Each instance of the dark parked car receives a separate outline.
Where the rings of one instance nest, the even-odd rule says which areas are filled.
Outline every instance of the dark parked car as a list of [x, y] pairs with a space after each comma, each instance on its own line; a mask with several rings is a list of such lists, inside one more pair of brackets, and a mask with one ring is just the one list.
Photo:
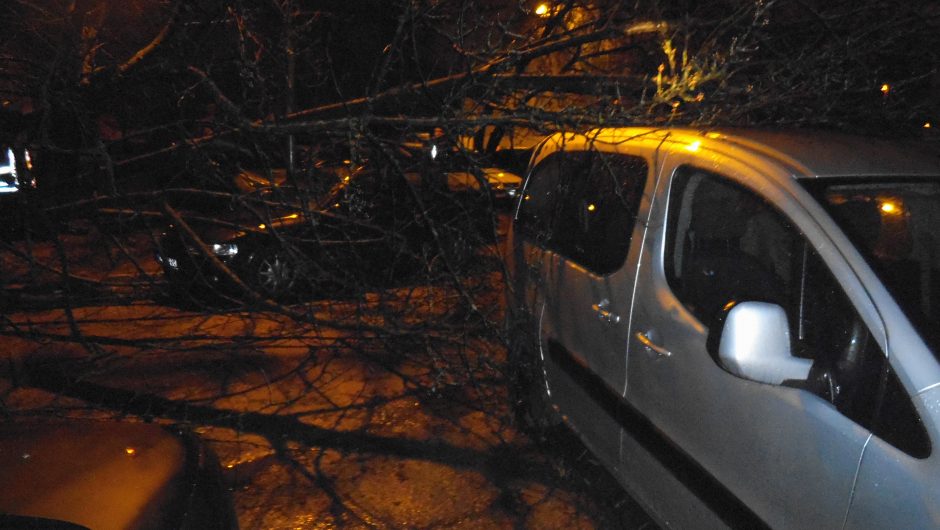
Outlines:
[[31, 189], [36, 187], [36, 183], [35, 179], [30, 172], [32, 165], [29, 151], [25, 149], [19, 150], [15, 150], [13, 146], [0, 145], [0, 194], [4, 194], [15, 193], [25, 189]]
[[189, 219], [183, 227], [178, 221], [161, 237], [157, 257], [173, 287], [187, 293], [200, 286], [242, 298], [249, 289], [262, 296], [278, 300], [290, 300], [308, 296], [352, 294], [391, 285], [441, 262], [466, 259], [492, 228], [492, 218], [487, 215], [488, 200], [482, 190], [470, 188], [453, 191], [442, 178], [439, 182], [416, 174], [405, 175], [376, 170], [364, 170], [352, 175], [338, 175], [338, 184], [324, 196], [316, 199], [303, 191], [280, 187], [244, 197], [231, 217], [224, 219]]
[[501, 148], [494, 146], [484, 152], [476, 150], [470, 145], [470, 141], [462, 138], [458, 140], [460, 145], [454, 145], [444, 139], [428, 140], [407, 145], [408, 149], [421, 153], [414, 156], [419, 159], [423, 159], [429, 172], [443, 174], [451, 188], [471, 188], [475, 190], [486, 189], [497, 206], [501, 208], [509, 208], [515, 203], [533, 148], [507, 147]]
[[0, 423], [0, 529], [228, 529], [238, 528], [229, 493], [223, 484], [217, 458], [196, 437], [186, 432], [143, 423], [50, 420]]

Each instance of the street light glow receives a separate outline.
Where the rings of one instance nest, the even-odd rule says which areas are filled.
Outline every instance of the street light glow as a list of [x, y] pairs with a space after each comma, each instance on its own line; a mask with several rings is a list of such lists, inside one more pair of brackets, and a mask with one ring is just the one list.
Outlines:
[[550, 6], [546, 3], [540, 3], [535, 9], [535, 14], [541, 17], [549, 16], [550, 11]]
[[880, 209], [885, 213], [891, 214], [898, 211], [898, 206], [893, 202], [887, 201], [882, 203]]

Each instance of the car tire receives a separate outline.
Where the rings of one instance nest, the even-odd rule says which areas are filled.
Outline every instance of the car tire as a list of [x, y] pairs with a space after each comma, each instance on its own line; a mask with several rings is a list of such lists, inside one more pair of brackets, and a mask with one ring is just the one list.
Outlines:
[[271, 247], [266, 247], [255, 253], [250, 260], [250, 280], [252, 285], [259, 293], [276, 301], [286, 301], [296, 297], [303, 273], [300, 259], [289, 248]]
[[509, 396], [513, 414], [517, 427], [540, 443], [546, 441], [551, 430], [562, 424], [560, 415], [551, 403], [547, 390], [546, 377], [542, 360], [539, 354], [539, 347], [535, 332], [536, 328], [528, 317], [517, 315], [508, 319], [509, 342], [508, 347], [509, 381]]

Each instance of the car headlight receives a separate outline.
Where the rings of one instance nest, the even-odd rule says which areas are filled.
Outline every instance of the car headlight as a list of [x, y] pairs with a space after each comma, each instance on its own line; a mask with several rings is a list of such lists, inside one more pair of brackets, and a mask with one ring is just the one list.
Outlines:
[[234, 243], [217, 243], [211, 245], [212, 253], [218, 256], [228, 256], [228, 257], [237, 255], [238, 251], [238, 246]]

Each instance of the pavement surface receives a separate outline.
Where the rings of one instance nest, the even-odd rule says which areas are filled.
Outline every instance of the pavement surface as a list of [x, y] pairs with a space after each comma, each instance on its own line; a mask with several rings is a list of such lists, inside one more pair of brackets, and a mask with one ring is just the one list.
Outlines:
[[0, 320], [3, 366], [0, 370], [0, 409], [11, 418], [48, 414], [185, 424], [200, 434], [218, 454], [231, 486], [241, 528], [652, 528], [652, 522], [568, 431], [553, 432], [539, 445], [518, 431], [506, 404], [505, 352], [491, 323], [499, 320], [498, 277], [476, 278], [472, 291], [483, 318], [460, 309], [463, 293], [452, 286], [402, 288], [349, 300], [324, 300], [292, 307], [286, 312], [196, 306], [163, 294], [159, 269], [149, 256], [146, 233], [124, 240], [120, 251], [108, 236], [88, 232], [63, 238], [70, 260], [67, 272], [81, 281], [62, 282], [61, 253], [48, 242], [26, 249], [22, 243], [1, 247], [0, 260], [5, 309]]

